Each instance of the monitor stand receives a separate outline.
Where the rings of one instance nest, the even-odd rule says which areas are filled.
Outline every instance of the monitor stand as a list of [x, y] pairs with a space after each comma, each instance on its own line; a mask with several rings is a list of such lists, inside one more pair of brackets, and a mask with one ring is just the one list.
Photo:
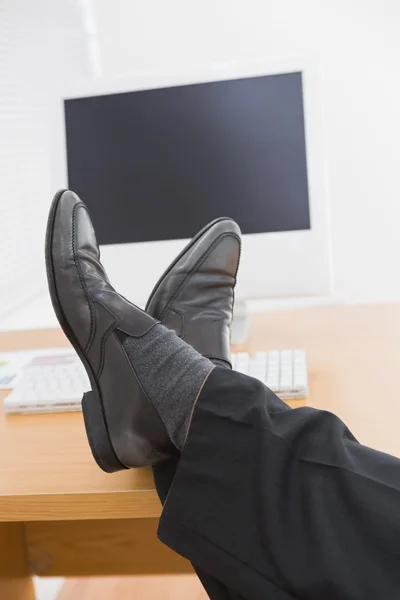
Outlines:
[[242, 301], [236, 301], [234, 306], [232, 327], [231, 328], [231, 345], [239, 345], [243, 344], [247, 341], [249, 329], [250, 319], [250, 314], [246, 302]]

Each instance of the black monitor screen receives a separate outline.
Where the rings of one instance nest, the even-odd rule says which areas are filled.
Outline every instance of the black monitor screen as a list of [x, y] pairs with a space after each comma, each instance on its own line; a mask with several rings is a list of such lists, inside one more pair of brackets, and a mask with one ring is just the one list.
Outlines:
[[244, 234], [309, 229], [310, 225], [302, 86], [302, 73], [273, 75], [65, 100], [65, 112], [69, 185], [87, 204], [93, 219], [99, 243], [106, 244], [188, 238], [212, 219], [222, 216], [230, 216], [236, 219]]

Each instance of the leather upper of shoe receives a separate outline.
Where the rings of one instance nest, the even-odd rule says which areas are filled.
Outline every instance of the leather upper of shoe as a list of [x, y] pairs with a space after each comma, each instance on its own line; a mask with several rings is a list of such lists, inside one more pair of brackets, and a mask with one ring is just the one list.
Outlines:
[[[154, 463], [169, 455], [170, 443], [165, 427], [144, 391], [124, 350], [118, 332], [134, 337], [142, 337], [157, 321], [117, 293], [111, 285], [100, 261], [100, 253], [91, 220], [87, 208], [77, 195], [70, 191], [63, 191], [56, 207], [51, 235], [49, 262], [52, 273], [56, 303], [52, 297], [58, 317], [66, 335], [74, 346], [85, 358], [92, 372], [91, 383], [99, 388], [111, 440], [116, 454], [122, 463], [131, 467]], [[132, 457], [130, 452], [131, 448], [138, 448], [144, 462], [138, 465], [132, 464]]]
[[213, 222], [198, 234], [166, 272], [153, 290], [146, 307], [147, 312], [171, 329], [175, 329], [176, 333], [205, 357], [222, 360], [230, 365], [230, 331], [234, 300], [234, 290], [240, 257], [241, 243], [241, 232], [236, 222], [228, 218], [222, 218]]

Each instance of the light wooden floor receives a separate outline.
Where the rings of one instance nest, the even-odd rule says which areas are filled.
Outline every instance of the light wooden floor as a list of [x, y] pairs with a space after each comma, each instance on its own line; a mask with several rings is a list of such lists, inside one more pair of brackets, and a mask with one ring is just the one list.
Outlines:
[[57, 600], [176, 600], [207, 600], [208, 597], [197, 577], [193, 575], [161, 575], [156, 576], [114, 577], [101, 578], [97, 577], [80, 579], [68, 579], [61, 590]]

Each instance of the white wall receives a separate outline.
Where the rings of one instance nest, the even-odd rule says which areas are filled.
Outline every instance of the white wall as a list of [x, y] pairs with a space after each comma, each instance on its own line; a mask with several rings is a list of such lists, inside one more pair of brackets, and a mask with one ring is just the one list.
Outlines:
[[[400, 299], [400, 278], [397, 274], [397, 264], [400, 257], [398, 229], [400, 218], [400, 186], [398, 150], [400, 130], [400, 3], [396, 0], [335, 0], [205, 0], [198, 2], [183, 0], [136, 2], [129, 0], [39, 0], [33, 4], [27, 0], [5, 0], [1, 3], [0, 50], [0, 71], [8, 65], [8, 85], [12, 87], [16, 81], [25, 82], [24, 95], [39, 82], [42, 97], [66, 78], [126, 77], [139, 72], [200, 69], [216, 63], [311, 58], [322, 66], [328, 187], [331, 222], [333, 266], [333, 300], [346, 302]], [[47, 124], [42, 120], [44, 105], [39, 103], [40, 132], [27, 128], [29, 151], [25, 156], [14, 146], [12, 156], [0, 151], [0, 212], [26, 198], [25, 223], [30, 222], [28, 238], [11, 243], [10, 260], [21, 260], [19, 249], [24, 242], [31, 261], [31, 270], [43, 274], [43, 233], [46, 213], [51, 197], [49, 193], [49, 155], [43, 150]], [[11, 167], [18, 185], [12, 190], [7, 179]], [[8, 94], [3, 78], [0, 82], [0, 101]], [[40, 150], [40, 161], [34, 151], [36, 139]], [[12, 57], [4, 51], [14, 43]]]

